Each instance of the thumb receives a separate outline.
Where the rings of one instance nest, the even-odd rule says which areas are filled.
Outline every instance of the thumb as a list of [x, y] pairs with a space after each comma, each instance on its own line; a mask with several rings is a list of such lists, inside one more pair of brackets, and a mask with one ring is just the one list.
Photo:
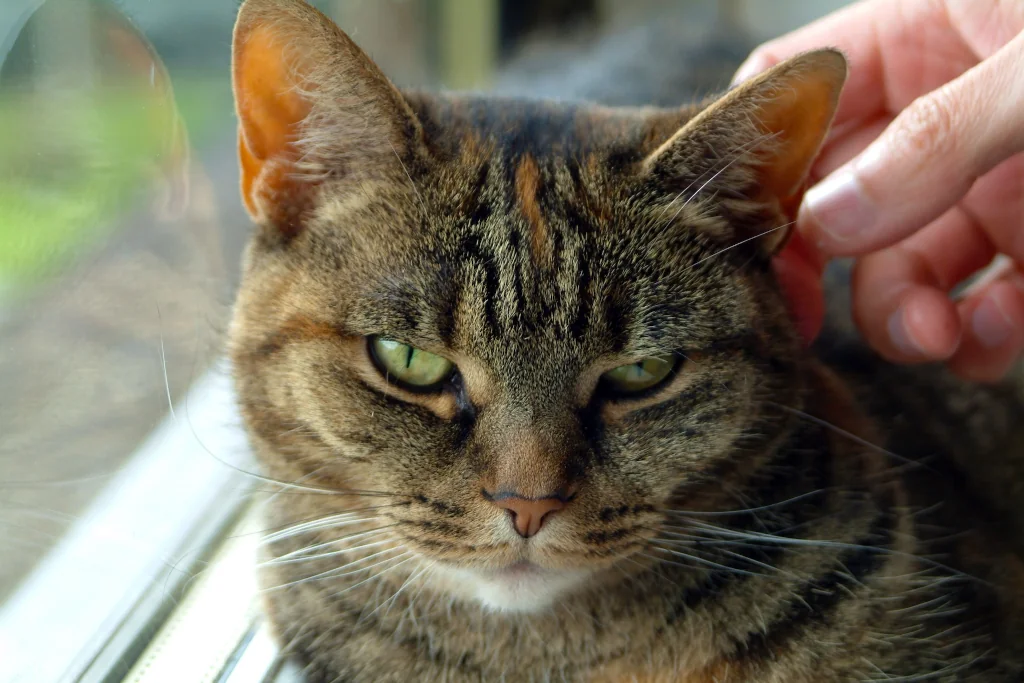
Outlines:
[[1024, 97], [1024, 80], [1018, 76], [1024, 69], [1024, 34], [1019, 35], [990, 58], [939, 89], [912, 102], [863, 153], [807, 192], [800, 214], [801, 229], [824, 251], [833, 255], [858, 255], [892, 245], [940, 216], [964, 196], [976, 179], [1005, 159], [1024, 149], [1024, 111], [1018, 104]]

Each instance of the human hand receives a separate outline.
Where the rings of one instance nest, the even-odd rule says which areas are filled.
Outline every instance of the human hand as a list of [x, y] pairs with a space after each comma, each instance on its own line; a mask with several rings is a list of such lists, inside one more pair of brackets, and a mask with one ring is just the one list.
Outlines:
[[[837, 46], [850, 57], [851, 71], [830, 136], [812, 172], [813, 187], [806, 194], [798, 216], [798, 228], [803, 238], [777, 258], [776, 271], [787, 292], [801, 292], [802, 330], [817, 331], [821, 315], [820, 256], [857, 256], [852, 283], [854, 317], [870, 346], [894, 362], [947, 361], [953, 371], [968, 379], [991, 382], [1005, 375], [1024, 347], [1024, 153], [1024, 1], [1006, 0], [865, 0], [758, 48], [738, 71], [736, 81], [749, 77], [797, 53], [816, 47]], [[997, 253], [1009, 256], [1009, 266], [991, 270], [955, 302], [948, 294], [956, 285], [986, 267]]]

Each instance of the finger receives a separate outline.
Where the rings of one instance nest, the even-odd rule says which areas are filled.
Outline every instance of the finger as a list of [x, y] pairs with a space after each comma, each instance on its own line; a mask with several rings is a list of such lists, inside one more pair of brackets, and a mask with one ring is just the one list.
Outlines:
[[1024, 264], [1024, 154], [1018, 154], [1003, 162], [975, 183], [961, 204], [968, 215], [980, 226], [999, 252], [1006, 255], [1019, 264]]
[[995, 55], [941, 89], [913, 102], [863, 154], [808, 191], [801, 209], [803, 228], [825, 252], [835, 255], [856, 255], [894, 244], [938, 217], [964, 196], [976, 179], [1005, 159], [1024, 149], [1024, 115], [1017, 103], [1024, 95], [1024, 82], [1015, 75], [1024, 67], [1024, 34], [1020, 35]]
[[[853, 286], [854, 309], [863, 333], [873, 347], [883, 355], [894, 360], [938, 360], [947, 358], [955, 351], [962, 324], [954, 322], [954, 306], [945, 300], [953, 287], [991, 262], [997, 250], [984, 231], [966, 212], [956, 207], [925, 229], [882, 253], [865, 257], [855, 270]], [[926, 317], [933, 314], [938, 316], [933, 320]]]
[[850, 74], [840, 98], [834, 123], [838, 125], [848, 120], [863, 118], [880, 113], [884, 110], [885, 88], [881, 86], [884, 76], [877, 27], [877, 14], [890, 15], [894, 12], [883, 3], [872, 1], [849, 6], [797, 30], [758, 47], [739, 68], [734, 77], [734, 83], [739, 83], [801, 52], [822, 47], [836, 47], [843, 51], [851, 65]]
[[891, 249], [864, 257], [854, 265], [852, 282], [854, 319], [869, 345], [889, 361], [911, 363], [948, 359], [956, 351], [961, 333], [961, 321], [953, 304], [937, 286], [926, 262], [915, 253], [898, 249]]
[[948, 293], [956, 286], [991, 263], [997, 252], [997, 248], [979, 222], [970, 214], [959, 207], [955, 207], [924, 229], [906, 239], [894, 248], [900, 252], [912, 252], [904, 258], [919, 258], [928, 270], [931, 281], [944, 293]]
[[888, 0], [869, 0], [854, 4], [757, 48], [737, 72], [733, 82], [740, 82], [800, 52], [828, 46], [838, 48], [846, 54], [850, 64], [850, 74], [841, 96], [834, 124], [838, 125], [900, 111], [915, 98], [933, 90], [954, 79], [979, 61], [979, 54], [961, 34], [962, 22], [953, 22], [941, 2], [921, 2], [899, 3]]
[[965, 332], [959, 348], [949, 362], [950, 369], [967, 380], [987, 382], [997, 381], [1006, 375], [1024, 350], [1024, 279], [1016, 274], [1010, 278], [994, 282], [958, 304], [958, 313], [962, 321]]

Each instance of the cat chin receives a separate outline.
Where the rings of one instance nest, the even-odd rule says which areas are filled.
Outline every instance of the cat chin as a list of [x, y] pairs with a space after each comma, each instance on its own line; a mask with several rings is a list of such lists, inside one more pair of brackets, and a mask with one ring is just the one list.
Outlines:
[[477, 570], [453, 567], [437, 567], [444, 590], [455, 597], [480, 604], [493, 611], [515, 613], [535, 613], [550, 609], [561, 597], [583, 586], [592, 573], [588, 570], [550, 570], [532, 566], [517, 566], [503, 570]]

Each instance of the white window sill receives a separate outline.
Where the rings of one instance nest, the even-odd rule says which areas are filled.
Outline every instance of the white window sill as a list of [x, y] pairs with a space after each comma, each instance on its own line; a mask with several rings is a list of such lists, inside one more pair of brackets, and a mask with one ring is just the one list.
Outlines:
[[[220, 681], [262, 680], [258, 678], [220, 678], [230, 658], [237, 655], [236, 669], [257, 656], [263, 637], [249, 639], [252, 650], [237, 647], [252, 627], [256, 590], [252, 552], [259, 537], [258, 528], [217, 547], [237, 518], [253, 481], [241, 473], [253, 469], [227, 373], [216, 370], [200, 380], [48, 555], [0, 609], [0, 683], [111, 683], [132, 675], [150, 676], [127, 680]], [[174, 624], [181, 624], [181, 638], [195, 630], [194, 642], [208, 648], [210, 667], [218, 656], [223, 659], [211, 678], [167, 670], [169, 658], [154, 658], [161, 643], [174, 648], [179, 640], [158, 640]], [[183, 667], [196, 657], [192, 652], [174, 665]], [[154, 663], [147, 672], [139, 668], [145, 660]], [[247, 514], [240, 524], [256, 524]], [[205, 562], [213, 552], [215, 562]], [[196, 604], [192, 613], [184, 606]]]
[[151, 641], [128, 675], [123, 680], [127, 683], [296, 683], [302, 679], [295, 667], [279, 660], [279, 651], [267, 625], [259, 616], [259, 598], [255, 575], [258, 545], [264, 529], [255, 507], [250, 507], [239, 523], [231, 530], [225, 542]]

